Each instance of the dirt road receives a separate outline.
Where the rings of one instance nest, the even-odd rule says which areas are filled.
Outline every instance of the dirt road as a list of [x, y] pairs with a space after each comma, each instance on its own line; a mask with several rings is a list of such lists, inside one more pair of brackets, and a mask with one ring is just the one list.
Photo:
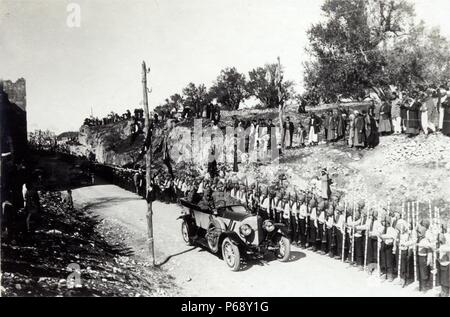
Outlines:
[[[232, 273], [218, 257], [199, 247], [189, 247], [184, 244], [180, 232], [180, 222], [177, 218], [182, 210], [179, 206], [155, 202], [154, 207], [155, 243], [157, 262], [162, 263], [161, 267], [174, 276], [183, 296], [350, 296], [421, 296], [416, 291], [386, 282], [382, 283], [368, 278], [364, 272], [360, 272], [339, 261], [320, 255], [293, 247], [291, 259], [288, 263], [251, 261], [242, 271]], [[137, 257], [147, 257], [146, 205], [145, 200], [114, 185], [99, 185], [75, 190], [73, 194], [75, 204], [80, 207], [86, 207], [105, 219], [123, 227], [129, 233], [125, 241], [134, 250]]]

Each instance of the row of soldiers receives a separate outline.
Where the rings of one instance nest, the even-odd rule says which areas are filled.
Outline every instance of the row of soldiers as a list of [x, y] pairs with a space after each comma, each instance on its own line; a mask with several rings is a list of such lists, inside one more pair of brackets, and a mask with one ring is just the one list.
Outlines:
[[176, 202], [178, 198], [187, 197], [198, 203], [201, 197], [206, 197], [214, 204], [212, 197], [223, 199], [230, 199], [245, 205], [252, 213], [275, 222], [285, 224], [288, 229], [290, 239], [293, 245], [346, 262], [371, 275], [392, 282], [395, 278], [404, 287], [413, 283], [418, 284], [420, 290], [424, 292], [436, 286], [441, 288], [441, 296], [449, 296], [450, 273], [450, 236], [447, 223], [440, 218], [439, 211], [430, 211], [429, 216], [425, 218], [422, 213], [419, 220], [418, 204], [404, 203], [400, 208], [368, 206], [363, 202], [349, 203], [339, 194], [334, 194], [326, 198], [312, 190], [292, 193], [286, 192], [282, 186], [270, 186], [263, 188], [255, 184], [248, 185], [225, 177], [223, 173], [214, 179], [184, 175], [173, 178], [169, 175], [158, 174], [153, 177], [151, 185], [146, 192], [145, 178], [142, 170], [130, 175], [130, 170], [121, 176], [117, 176], [119, 186], [135, 191], [144, 198], [172, 203]]
[[311, 192], [287, 193], [276, 187], [259, 188], [256, 184], [248, 185], [223, 179], [206, 180], [187, 177], [188, 178], [175, 178], [172, 183], [174, 187], [172, 193], [180, 197], [185, 197], [194, 192], [201, 194], [212, 191], [235, 199], [247, 207], [252, 213], [260, 215], [264, 219], [270, 219], [277, 223], [284, 223], [289, 230], [289, 238], [294, 245], [346, 262], [371, 275], [379, 274], [380, 279], [393, 282], [395, 277], [404, 287], [412, 283], [418, 284], [419, 290], [425, 292], [438, 285], [441, 287], [441, 296], [449, 296], [450, 235], [447, 230], [448, 224], [442, 222], [435, 211], [427, 218], [423, 217], [420, 221], [417, 205], [412, 204], [396, 209], [389, 206], [384, 208], [376, 207], [369, 208], [364, 202], [348, 203], [338, 195], [333, 195], [327, 199]]

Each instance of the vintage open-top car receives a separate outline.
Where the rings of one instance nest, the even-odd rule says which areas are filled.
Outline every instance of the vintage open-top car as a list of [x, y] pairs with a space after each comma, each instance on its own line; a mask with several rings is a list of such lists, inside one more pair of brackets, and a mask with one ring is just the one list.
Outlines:
[[287, 236], [287, 230], [284, 224], [279, 224], [269, 220], [263, 220], [260, 216], [251, 214], [249, 210], [243, 205], [223, 202], [222, 204], [216, 204], [215, 209], [207, 208], [202, 208], [198, 205], [191, 202], [186, 199], [180, 199], [180, 202], [187, 212], [178, 218], [182, 220], [181, 230], [184, 241], [189, 245], [196, 243], [200, 244], [208, 248], [212, 252], [221, 254], [225, 262], [231, 270], [235, 271], [239, 270], [242, 257], [246, 255], [263, 255], [269, 252], [273, 252], [278, 259], [283, 262], [288, 261], [290, 254], [290, 242]]

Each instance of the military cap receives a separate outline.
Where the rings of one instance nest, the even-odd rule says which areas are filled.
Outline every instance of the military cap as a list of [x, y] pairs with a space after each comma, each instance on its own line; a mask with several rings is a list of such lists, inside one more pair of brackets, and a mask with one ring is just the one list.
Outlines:
[[423, 219], [420, 221], [420, 225], [426, 228], [427, 229], [429, 229], [430, 225], [430, 221], [427, 219]]
[[321, 211], [325, 210], [325, 203], [324, 201], [320, 201], [318, 204], [317, 208], [320, 212]]
[[305, 196], [303, 194], [299, 194], [297, 198], [300, 203], [303, 203], [305, 200]]

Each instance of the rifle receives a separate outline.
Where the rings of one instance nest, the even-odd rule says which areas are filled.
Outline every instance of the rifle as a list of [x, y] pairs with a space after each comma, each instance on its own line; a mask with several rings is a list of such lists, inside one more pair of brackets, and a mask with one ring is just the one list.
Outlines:
[[434, 270], [433, 274], [434, 286], [436, 289], [438, 286], [439, 282], [437, 278], [438, 263], [437, 258], [437, 253], [440, 246], [439, 243], [439, 237], [441, 229], [439, 223], [440, 223], [439, 218], [440, 218], [439, 209], [435, 207], [434, 210], [434, 222], [436, 227], [440, 229], [437, 230], [436, 243], [435, 248], [433, 251], [433, 258], [434, 262], [433, 264]]
[[351, 261], [353, 264], [354, 260], [354, 253], [355, 235], [355, 229], [354, 225], [355, 219], [354, 220], [355, 210], [355, 201], [353, 201], [352, 219], [351, 237], [352, 240], [351, 245]]
[[249, 208], [248, 201], [248, 180], [246, 177], [245, 192], [245, 201], [247, 208]]
[[[399, 238], [398, 243], [398, 251], [399, 255], [398, 260], [398, 272], [397, 276], [400, 281], [401, 277], [401, 269], [402, 255], [401, 244], [402, 228], [400, 228]], [[403, 219], [404, 211], [404, 202], [402, 202], [401, 212], [400, 217], [400, 219]]]
[[412, 207], [411, 212], [412, 212], [413, 228], [414, 247], [413, 251], [414, 265], [414, 283], [418, 282], [417, 281], [417, 252], [418, 250], [417, 245], [418, 241], [417, 230], [416, 225], [417, 227], [417, 201], [416, 204], [412, 204], [413, 209]]
[[[378, 234], [378, 231], [377, 233], [377, 270], [380, 277], [381, 275], [381, 265], [380, 260], [381, 250], [381, 238]], [[381, 214], [382, 213], [378, 212], [378, 216], [376, 217], [380, 218]], [[380, 211], [380, 206], [378, 206], [378, 211]]]
[[[366, 225], [365, 234], [365, 242], [364, 259], [364, 270], [366, 270], [367, 264], [368, 248], [368, 244], [370, 227], [371, 226], [367, 227], [367, 221], [369, 220], [369, 216], [370, 208], [369, 207], [367, 213], [366, 211], [365, 227]], [[374, 219], [370, 219], [371, 222]]]

